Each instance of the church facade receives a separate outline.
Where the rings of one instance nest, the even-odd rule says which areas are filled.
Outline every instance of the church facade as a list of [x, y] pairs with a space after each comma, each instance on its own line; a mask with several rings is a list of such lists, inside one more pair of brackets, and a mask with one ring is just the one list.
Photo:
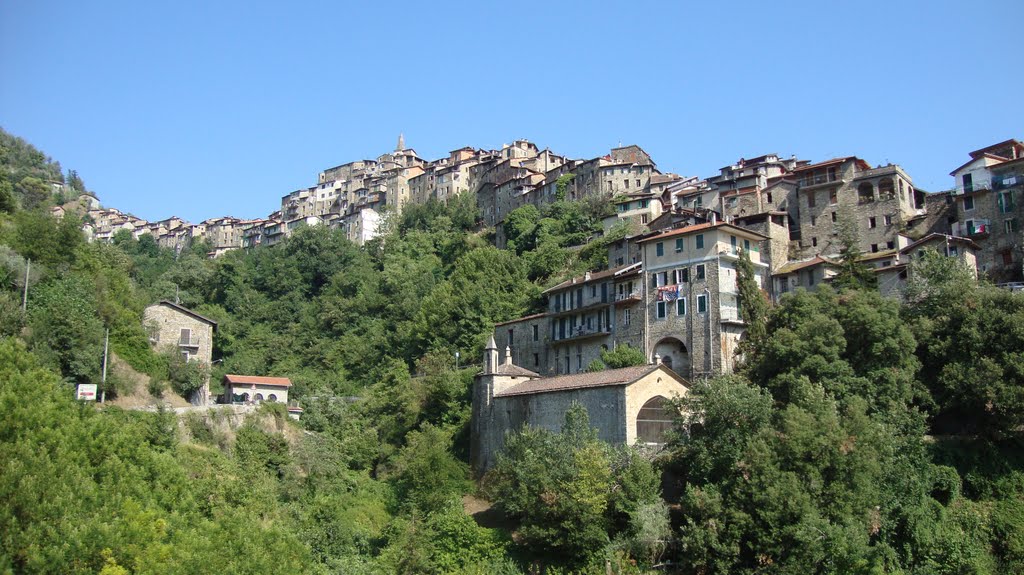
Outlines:
[[658, 445], [664, 443], [666, 431], [672, 426], [676, 414], [671, 405], [671, 399], [687, 394], [688, 383], [661, 362], [627, 368], [545, 377], [511, 363], [511, 349], [506, 347], [504, 360], [499, 363], [498, 350], [492, 336], [485, 351], [484, 369], [475, 379], [473, 391], [473, 410], [471, 428], [471, 460], [475, 474], [481, 475], [492, 467], [504, 446], [506, 434], [517, 431], [527, 425], [557, 432], [561, 429], [566, 411], [576, 402], [587, 409], [591, 425], [596, 428], [600, 439], [613, 444], [637, 444]]

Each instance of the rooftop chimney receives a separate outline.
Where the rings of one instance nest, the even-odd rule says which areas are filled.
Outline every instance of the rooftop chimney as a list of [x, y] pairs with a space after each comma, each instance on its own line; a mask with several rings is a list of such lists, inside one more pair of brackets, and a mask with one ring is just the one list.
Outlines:
[[512, 358], [510, 346], [506, 346], [505, 353], [504, 365], [511, 366], [512, 364]]

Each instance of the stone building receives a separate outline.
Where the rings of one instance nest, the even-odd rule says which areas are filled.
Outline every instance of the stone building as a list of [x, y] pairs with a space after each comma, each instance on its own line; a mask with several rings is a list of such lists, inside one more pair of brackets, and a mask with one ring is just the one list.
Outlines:
[[[769, 187], [776, 185], [786, 175], [808, 162], [798, 160], [794, 157], [781, 160], [777, 154], [766, 154], [750, 159], [740, 159], [737, 163], [721, 168], [719, 175], [708, 178], [707, 182], [717, 193], [718, 205], [712, 206], [723, 215], [729, 217], [738, 217], [749, 216], [779, 209], [774, 201], [773, 195], [778, 196], [778, 192], [766, 191]], [[782, 200], [781, 196], [776, 199]]]
[[957, 259], [977, 278], [979, 245], [970, 239], [946, 234], [932, 233], [903, 247], [894, 259], [884, 259], [876, 263], [873, 267], [878, 279], [878, 289], [883, 296], [902, 299], [907, 280], [912, 272], [912, 263], [922, 257], [925, 251], [934, 250], [944, 256]]
[[639, 299], [640, 279], [640, 265], [639, 263], [597, 272], [589, 272], [561, 283], [543, 292], [548, 297], [548, 311], [495, 325], [495, 337], [500, 344], [515, 350], [513, 360], [542, 374], [565, 374], [582, 372], [596, 359], [600, 359], [601, 352], [625, 344], [641, 349], [642, 342]]
[[582, 405], [587, 411], [600, 439], [613, 444], [639, 444], [656, 446], [665, 443], [665, 431], [670, 428], [677, 414], [671, 406], [670, 399], [687, 394], [688, 383], [662, 363], [588, 373], [544, 377], [512, 363], [510, 350], [506, 349], [504, 361], [499, 364], [498, 347], [492, 337], [486, 348], [483, 371], [475, 378], [473, 389], [470, 455], [474, 473], [481, 475], [493, 466], [505, 443], [506, 434], [529, 426], [558, 432], [561, 428], [567, 410], [574, 404]]
[[972, 238], [979, 244], [978, 268], [984, 275], [997, 282], [1021, 281], [1024, 277], [1024, 238], [1020, 222], [1024, 216], [1024, 200], [1021, 196], [1024, 191], [1024, 144], [1016, 140], [1009, 140], [969, 153], [972, 159], [952, 172], [956, 184], [953, 194], [956, 212], [956, 222], [952, 227], [952, 235]]
[[820, 286], [831, 282], [839, 270], [838, 263], [830, 259], [818, 255], [805, 260], [787, 262], [772, 273], [772, 290], [773, 300], [777, 303], [783, 295], [802, 289], [808, 291], [814, 291]]
[[866, 162], [856, 157], [845, 157], [797, 167], [792, 172], [792, 177], [796, 182], [796, 225], [792, 230], [792, 238], [798, 242], [798, 257], [838, 254], [841, 250], [840, 219], [850, 218], [859, 231], [859, 247], [862, 252], [869, 253], [897, 249], [896, 236], [907, 228], [908, 222], [923, 212], [915, 204], [915, 191], [910, 178], [897, 164], [873, 168]]
[[[143, 316], [145, 325], [150, 336], [150, 344], [157, 350], [178, 353], [187, 361], [197, 361], [208, 367], [211, 365], [213, 335], [218, 323], [176, 303], [164, 300], [145, 308]], [[207, 405], [209, 396], [209, 377], [190, 400], [197, 405]]]
[[763, 235], [725, 222], [710, 222], [681, 228], [662, 230], [640, 238], [643, 267], [642, 297], [644, 308], [644, 349], [651, 359], [657, 357], [676, 372], [691, 380], [731, 372], [735, 363], [737, 345], [745, 329], [738, 305], [736, 265], [742, 250], [748, 253], [753, 264], [757, 283], [764, 289], [767, 265], [760, 258], [761, 242], [768, 238]]
[[292, 384], [288, 378], [239, 375], [228, 374], [223, 377], [223, 386], [224, 392], [223, 397], [224, 403], [240, 404], [270, 402], [288, 403], [288, 393]]

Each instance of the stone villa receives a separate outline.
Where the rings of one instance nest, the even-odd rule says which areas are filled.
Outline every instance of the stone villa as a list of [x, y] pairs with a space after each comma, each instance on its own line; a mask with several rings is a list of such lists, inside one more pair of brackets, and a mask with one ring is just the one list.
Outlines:
[[[218, 323], [176, 303], [164, 300], [145, 308], [143, 316], [145, 325], [150, 335], [150, 344], [155, 349], [179, 354], [187, 361], [197, 361], [206, 366], [211, 366], [213, 335]], [[209, 376], [203, 385], [190, 400], [196, 405], [206, 405], [209, 401]]]

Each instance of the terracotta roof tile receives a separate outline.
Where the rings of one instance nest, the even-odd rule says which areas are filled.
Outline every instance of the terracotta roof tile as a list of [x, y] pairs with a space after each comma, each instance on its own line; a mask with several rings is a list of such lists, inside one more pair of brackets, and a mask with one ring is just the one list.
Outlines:
[[235, 385], [249, 385], [253, 384], [260, 385], [266, 385], [288, 387], [292, 385], [288, 378], [278, 377], [250, 376], [244, 375], [228, 374], [224, 376], [224, 382]]
[[512, 396], [597, 387], [623, 385], [632, 383], [662, 367], [674, 375], [676, 375], [662, 365], [655, 365], [649, 364], [618, 369], [558, 376], [527, 381], [518, 384], [495, 395], [497, 397]]

